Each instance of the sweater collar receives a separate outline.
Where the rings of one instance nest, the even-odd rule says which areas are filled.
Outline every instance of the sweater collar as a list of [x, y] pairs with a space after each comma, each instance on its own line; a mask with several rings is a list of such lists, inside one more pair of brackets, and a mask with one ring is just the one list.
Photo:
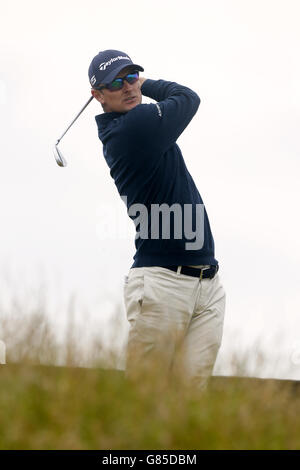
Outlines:
[[106, 127], [112, 120], [121, 116], [125, 114], [126, 113], [114, 112], [108, 112], [100, 114], [96, 116], [95, 117], [96, 121], [99, 127]]

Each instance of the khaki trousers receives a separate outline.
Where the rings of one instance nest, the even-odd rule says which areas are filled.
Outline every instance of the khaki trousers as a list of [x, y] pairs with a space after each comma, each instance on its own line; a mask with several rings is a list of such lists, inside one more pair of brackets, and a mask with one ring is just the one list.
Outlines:
[[153, 267], [131, 268], [125, 279], [124, 290], [124, 299], [127, 317], [130, 324], [126, 355], [126, 374], [128, 378], [138, 371], [147, 374], [147, 367], [151, 365], [162, 373], [171, 372], [183, 374], [184, 379], [201, 389], [206, 387], [207, 378], [211, 375], [221, 343], [222, 338], [226, 295], [217, 272], [213, 279], [206, 278], [202, 279], [186, 275], [180, 273], [181, 266], [175, 273], [165, 267]]

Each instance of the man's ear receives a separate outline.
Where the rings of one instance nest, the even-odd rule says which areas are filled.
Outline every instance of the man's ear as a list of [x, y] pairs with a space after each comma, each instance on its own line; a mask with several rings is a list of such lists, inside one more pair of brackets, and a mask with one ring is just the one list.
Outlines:
[[92, 96], [98, 101], [99, 101], [102, 105], [104, 101], [103, 94], [98, 90], [96, 90], [92, 88], [91, 91]]

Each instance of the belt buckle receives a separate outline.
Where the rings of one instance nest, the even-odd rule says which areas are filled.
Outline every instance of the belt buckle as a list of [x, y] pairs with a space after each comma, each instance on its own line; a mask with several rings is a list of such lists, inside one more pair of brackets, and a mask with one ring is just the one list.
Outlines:
[[200, 281], [202, 281], [203, 273], [204, 270], [210, 269], [210, 266], [202, 268], [199, 269], [201, 270], [200, 277]]

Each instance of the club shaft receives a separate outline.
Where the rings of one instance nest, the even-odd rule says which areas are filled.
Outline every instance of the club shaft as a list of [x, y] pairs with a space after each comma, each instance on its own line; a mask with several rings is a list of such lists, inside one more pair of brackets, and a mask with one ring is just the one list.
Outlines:
[[56, 145], [57, 145], [73, 124], [84, 110], [92, 100], [93, 98], [93, 96], [92, 95], [84, 106], [79, 112], [71, 123], [68, 127], [64, 132], [62, 135], [57, 141]]

